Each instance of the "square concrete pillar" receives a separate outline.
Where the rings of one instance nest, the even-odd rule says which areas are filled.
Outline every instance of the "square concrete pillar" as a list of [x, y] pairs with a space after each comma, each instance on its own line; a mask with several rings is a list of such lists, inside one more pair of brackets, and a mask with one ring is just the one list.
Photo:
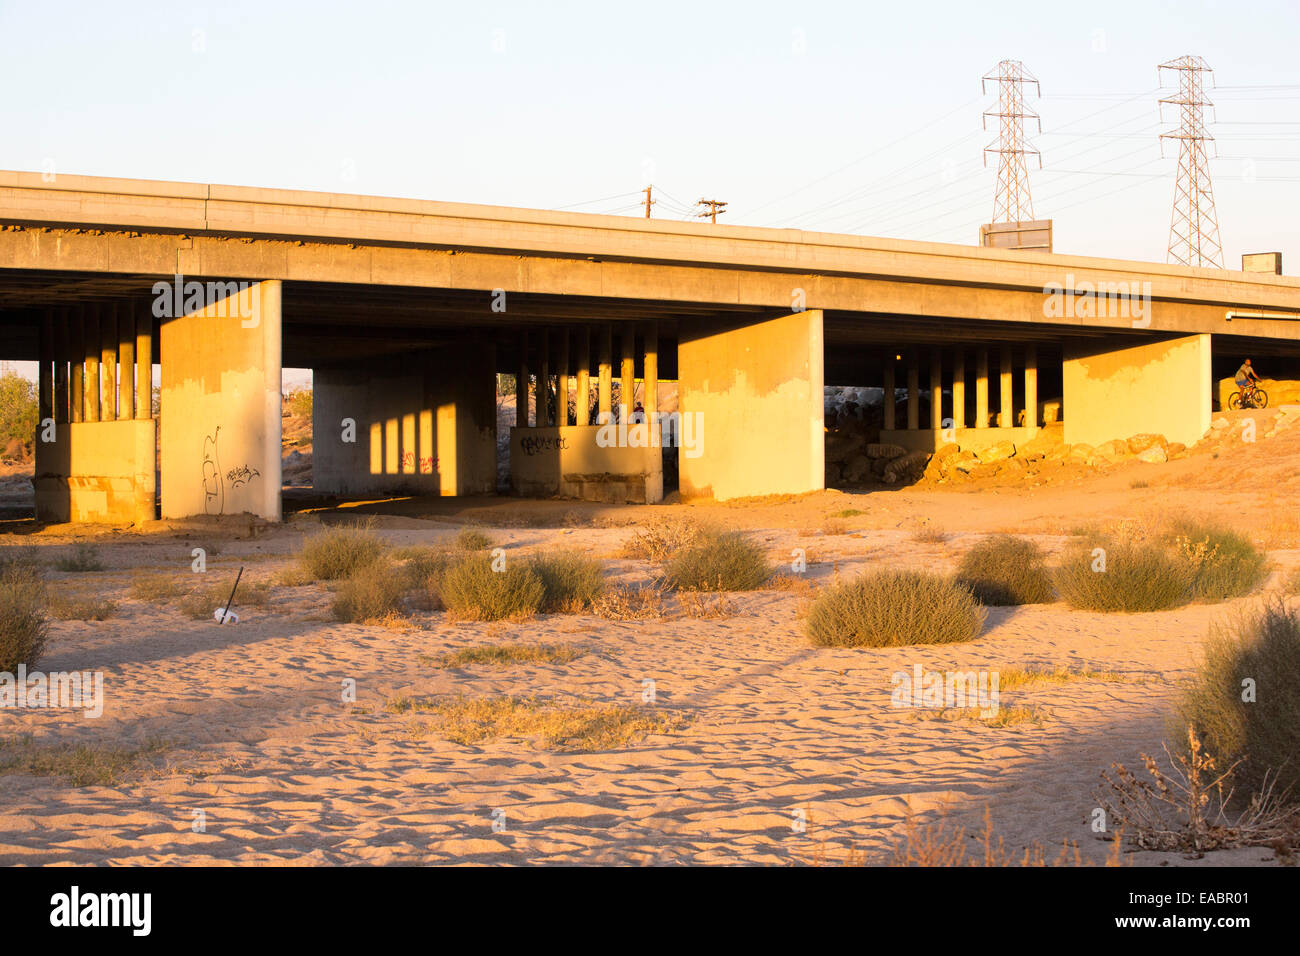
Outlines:
[[822, 311], [814, 310], [755, 321], [731, 319], [682, 325], [678, 350], [681, 421], [678, 456], [681, 491], [684, 497], [711, 497], [720, 500], [757, 495], [799, 493], [824, 488], [824, 352]]
[[99, 307], [95, 305], [88, 305], [86, 313], [84, 345], [85, 349], [84, 391], [85, 397], [85, 406], [84, 421], [89, 422], [100, 422], [101, 406], [101, 375], [100, 368], [101, 352]]
[[591, 403], [590, 371], [591, 363], [591, 330], [589, 326], [583, 326], [578, 334], [577, 343], [577, 360], [575, 394], [575, 425], [584, 426], [590, 425]]
[[929, 382], [930, 394], [930, 427], [934, 430], [943, 429], [942, 371], [942, 354], [938, 347], [931, 349]]
[[896, 426], [896, 381], [895, 354], [892, 350], [884, 356], [883, 373], [883, 429], [888, 430], [894, 430]]
[[612, 397], [612, 327], [607, 323], [600, 328], [598, 364], [598, 422], [611, 422]]
[[550, 356], [550, 339], [549, 330], [544, 329], [540, 331], [539, 362], [537, 378], [535, 419], [538, 427], [548, 427], [552, 425], [552, 410], [550, 398], [551, 390], [550, 369], [551, 365]]
[[69, 315], [67, 309], [58, 309], [55, 315], [54, 342], [55, 354], [54, 383], [54, 413], [56, 423], [62, 424], [70, 422], [69, 368], [71, 348], [70, 343]]
[[961, 429], [965, 427], [965, 349], [958, 348], [953, 351], [952, 402], [952, 417], [954, 429]]
[[38, 393], [38, 429], [43, 421], [54, 418], [55, 399], [54, 394], [54, 317], [52, 311], [47, 309], [42, 317], [38, 330], [38, 354], [39, 358], [37, 379]]
[[529, 411], [529, 397], [530, 375], [528, 360], [528, 332], [520, 333], [520, 359], [516, 381], [516, 427], [526, 427], [530, 426]]
[[644, 394], [643, 403], [648, 421], [658, 410], [658, 323], [652, 320], [647, 325], [645, 333], [644, 373]]
[[1168, 441], [1190, 445], [1201, 439], [1210, 427], [1212, 404], [1211, 335], [1193, 334], [1132, 344], [1130, 337], [1065, 343], [1063, 373], [1064, 441], [1097, 445], [1113, 439], [1124, 439], [1143, 433], [1163, 434]]
[[1004, 345], [1000, 350], [1000, 408], [998, 420], [999, 427], [1008, 428], [1015, 427], [1016, 423], [1014, 409], [1013, 386], [1013, 357], [1010, 345]]
[[979, 346], [976, 351], [975, 411], [974, 428], [985, 428], [989, 426], [989, 385], [988, 378], [989, 374], [988, 351], [987, 346]]
[[135, 415], [135, 336], [134, 319], [130, 311], [129, 303], [122, 303], [117, 307], [118, 363], [117, 419], [122, 420], [133, 419]]
[[86, 318], [84, 310], [74, 310], [69, 317], [69, 422], [80, 423], [85, 419], [86, 403], [84, 388], [86, 352], [85, 341], [85, 332]]
[[1037, 372], [1037, 354], [1036, 345], [1028, 344], [1025, 348], [1025, 382], [1024, 386], [1025, 404], [1025, 417], [1024, 426], [1031, 428], [1037, 428], [1039, 424], [1038, 417]]
[[635, 405], [635, 326], [629, 322], [624, 325], [621, 337], [620, 386], [621, 395], [620, 402], [624, 409], [619, 416], [619, 421], [626, 421]]
[[559, 425], [565, 426], [569, 425], [570, 377], [570, 330], [566, 327], [560, 331], [558, 344], [557, 369], [556, 419]]
[[907, 430], [917, 430], [919, 426], [919, 357], [916, 349], [910, 349], [905, 354], [907, 365]]
[[203, 306], [192, 311], [171, 308], [161, 297], [154, 307], [163, 312], [161, 330], [162, 400], [161, 433], [162, 517], [248, 513], [278, 522], [281, 516], [281, 282], [273, 280], [247, 283], [208, 283]]
[[118, 343], [116, 307], [114, 303], [108, 303], [101, 307], [100, 316], [101, 348], [101, 369], [100, 398], [101, 420], [108, 421], [116, 419], [117, 379], [117, 351]]
[[152, 392], [153, 364], [153, 318], [151, 310], [141, 303], [135, 303], [135, 351], [137, 387], [135, 409], [135, 418], [139, 420], [152, 418], [153, 414]]

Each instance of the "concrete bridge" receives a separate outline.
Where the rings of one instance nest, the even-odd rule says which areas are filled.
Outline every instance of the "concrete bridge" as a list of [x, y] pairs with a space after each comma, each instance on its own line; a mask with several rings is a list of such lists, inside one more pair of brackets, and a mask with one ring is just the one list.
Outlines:
[[[883, 439], [920, 449], [935, 446], [946, 423], [965, 447], [1032, 437], [1049, 417], [1062, 417], [1065, 440], [1093, 443], [1147, 431], [1190, 444], [1209, 427], [1214, 377], [1230, 373], [1245, 356], [1292, 367], [1300, 360], [1300, 280], [1283, 276], [842, 235], [269, 189], [0, 172], [0, 359], [39, 361], [41, 414], [36, 472], [38, 517], [44, 520], [131, 521], [193, 514], [246, 512], [280, 518], [281, 368], [314, 369], [314, 480], [317, 491], [344, 494], [478, 494], [496, 491], [495, 372], [516, 374], [523, 413], [511, 437], [511, 482], [516, 492], [652, 502], [663, 494], [661, 436], [649, 426], [602, 430], [565, 399], [530, 407], [525, 383], [533, 376], [560, 396], [597, 394], [595, 413], [613, 413], [613, 382], [630, 396], [639, 382], [646, 413], [657, 412], [659, 379], [678, 381], [681, 426], [699, 421], [694, 450], [678, 449], [681, 491], [721, 498], [814, 490], [824, 486], [823, 384], [907, 389], [905, 415], [886, 402]], [[161, 412], [152, 415], [149, 386], [155, 361], [161, 368]], [[922, 393], [940, 396], [920, 419]]]

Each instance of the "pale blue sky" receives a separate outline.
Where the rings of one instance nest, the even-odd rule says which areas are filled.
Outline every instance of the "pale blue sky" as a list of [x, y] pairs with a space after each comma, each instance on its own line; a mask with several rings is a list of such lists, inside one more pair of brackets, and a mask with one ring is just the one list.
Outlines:
[[285, 187], [588, 211], [623, 210], [649, 180], [664, 190], [657, 216], [706, 196], [731, 202], [723, 221], [970, 243], [992, 212], [994, 167], [983, 168], [981, 151], [995, 136], [980, 130], [981, 76], [1003, 58], [1019, 58], [1040, 79], [1043, 170], [1030, 173], [1037, 216], [1054, 218], [1057, 251], [1164, 261], [1177, 151], [1160, 160], [1159, 122], [1156, 63], [1188, 52], [1204, 56], [1215, 69], [1219, 159], [1212, 164], [1227, 265], [1238, 265], [1242, 251], [1282, 250], [1288, 273], [1300, 265], [1296, 221], [1300, 198], [1300, 3], [1189, 0], [1113, 3], [713, 3], [262, 3], [6, 3], [0, 6], [0, 168]]

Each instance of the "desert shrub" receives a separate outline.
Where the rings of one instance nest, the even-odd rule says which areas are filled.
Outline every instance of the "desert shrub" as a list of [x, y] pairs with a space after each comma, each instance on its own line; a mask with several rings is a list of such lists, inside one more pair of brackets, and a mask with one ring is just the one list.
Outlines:
[[1052, 581], [1041, 550], [1033, 541], [1009, 535], [992, 535], [981, 540], [962, 557], [956, 576], [957, 583], [968, 588], [981, 604], [992, 606], [1035, 604], [1051, 602], [1053, 595]]
[[451, 561], [452, 555], [445, 551], [429, 547], [407, 547], [393, 552], [393, 558], [404, 561], [403, 569], [412, 588], [436, 588], [438, 580]]
[[441, 576], [438, 595], [449, 612], [459, 618], [471, 620], [496, 620], [527, 617], [539, 612], [545, 596], [545, 586], [535, 570], [526, 562], [512, 562], [501, 571], [493, 571], [493, 560], [487, 554], [471, 553], [454, 559]]
[[1195, 573], [1191, 589], [1192, 600], [1221, 601], [1246, 595], [1257, 588], [1267, 575], [1267, 556], [1243, 535], [1230, 529], [1183, 520], [1172, 525], [1169, 537], [1177, 553], [1193, 566]]
[[[1196, 570], [1193, 564], [1158, 541], [1136, 540], [1121, 542], [1077, 542], [1066, 549], [1054, 577], [1054, 583], [1064, 599], [1075, 609], [1130, 613], [1164, 610], [1190, 602]], [[1093, 554], [1099, 547], [1104, 554]]]
[[78, 595], [66, 595], [55, 593], [50, 596], [48, 608], [51, 616], [60, 620], [93, 621], [102, 621], [116, 614], [117, 606], [114, 602], [99, 598], [95, 598]]
[[95, 572], [104, 570], [104, 566], [98, 555], [97, 549], [90, 545], [82, 543], [74, 546], [70, 554], [58, 559], [55, 563], [56, 569], [66, 572]]
[[48, 633], [48, 620], [45, 612], [47, 593], [41, 578], [32, 570], [20, 567], [13, 567], [0, 571], [0, 672], [16, 673], [19, 665], [24, 664], [30, 668], [36, 665], [44, 651]]
[[807, 632], [813, 643], [824, 646], [865, 646], [882, 647], [921, 644], [943, 644], [972, 640], [980, 634], [986, 614], [969, 590], [942, 576], [930, 572], [882, 569], [823, 588], [812, 603], [806, 622]]
[[609, 620], [630, 621], [659, 620], [664, 616], [665, 612], [663, 592], [655, 587], [637, 587], [618, 585], [604, 591], [592, 604], [592, 610], [596, 615]]
[[0, 571], [16, 568], [36, 569], [40, 563], [36, 549], [26, 546], [6, 546], [0, 548]]
[[468, 527], [462, 529], [455, 538], [455, 546], [461, 550], [470, 551], [481, 551], [492, 547], [493, 542], [487, 534], [476, 528]]
[[36, 385], [14, 371], [5, 371], [0, 377], [0, 453], [14, 440], [25, 446], [31, 445], [35, 439], [39, 416]]
[[306, 388], [299, 388], [290, 392], [285, 399], [285, 404], [291, 415], [310, 419], [313, 414], [313, 390]]
[[335, 594], [331, 612], [338, 621], [358, 623], [402, 613], [403, 609], [403, 600], [408, 587], [408, 581], [386, 562], [375, 562], [359, 567], [340, 584]]
[[133, 578], [130, 590], [131, 596], [136, 599], [149, 602], [166, 602], [185, 594], [186, 588], [178, 576], [163, 574], [152, 574]]
[[1286, 594], [1295, 595], [1300, 593], [1300, 568], [1295, 568], [1283, 579], [1283, 589]]
[[307, 537], [299, 556], [300, 564], [317, 580], [335, 580], [349, 577], [361, 567], [377, 562], [386, 550], [386, 544], [372, 529], [369, 523], [347, 527], [333, 527]]
[[548, 613], [575, 613], [588, 609], [603, 592], [606, 586], [601, 562], [580, 552], [568, 551], [534, 556], [528, 564], [542, 582], [544, 594], [539, 610]]
[[[1296, 743], [1300, 733], [1300, 612], [1276, 600], [1213, 628], [1205, 645], [1197, 674], [1177, 707], [1177, 725], [1170, 732], [1176, 741], [1187, 735], [1177, 727], [1193, 726], [1200, 735], [1207, 751], [1216, 755], [1222, 770], [1240, 760], [1233, 780], [1247, 792], [1257, 792], [1265, 782], [1265, 775], [1282, 791], [1290, 789], [1292, 801], [1300, 802], [1300, 754]], [[1253, 688], [1253, 700], [1243, 701], [1247, 686]]]
[[196, 620], [213, 619], [216, 610], [226, 608], [229, 601], [230, 611], [240, 615], [241, 609], [249, 607], [266, 607], [270, 600], [270, 584], [253, 582], [245, 578], [239, 584], [231, 602], [231, 591], [234, 586], [233, 580], [221, 583], [201, 582], [180, 597], [176, 604], [182, 613]]
[[621, 553], [623, 557], [658, 562], [664, 561], [679, 550], [693, 545], [713, 531], [710, 527], [686, 518], [669, 518], [655, 520], [640, 528], [625, 543]]
[[739, 532], [709, 530], [696, 537], [692, 543], [670, 555], [664, 564], [665, 579], [678, 590], [736, 591], [754, 590], [760, 587], [771, 577], [773, 570], [766, 556], [764, 549]]

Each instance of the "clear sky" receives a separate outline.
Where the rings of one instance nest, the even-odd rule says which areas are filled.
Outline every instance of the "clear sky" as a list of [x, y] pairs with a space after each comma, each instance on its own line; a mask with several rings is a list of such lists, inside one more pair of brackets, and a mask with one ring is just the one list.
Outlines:
[[1157, 134], [1178, 121], [1170, 107], [1160, 123], [1157, 63], [1188, 53], [1202, 55], [1214, 69], [1218, 156], [1211, 165], [1227, 265], [1238, 266], [1242, 251], [1282, 250], [1288, 274], [1300, 267], [1300, 3], [1179, 0], [1082, 3], [667, 2], [285, 3], [234, 3], [4, 3], [0, 8], [0, 164], [3, 168], [279, 187], [631, 214], [646, 183], [657, 185], [659, 217], [686, 218], [702, 196], [730, 202], [723, 223], [784, 226], [971, 244], [992, 213], [995, 162], [985, 168], [981, 151], [996, 135], [981, 130], [981, 111], [995, 102], [979, 81], [1002, 58], [1020, 59], [1041, 82], [1042, 134], [1032, 136], [1044, 163], [1030, 173], [1036, 216], [1054, 218], [1056, 251], [1165, 261], [1177, 145], [1162, 158]]

